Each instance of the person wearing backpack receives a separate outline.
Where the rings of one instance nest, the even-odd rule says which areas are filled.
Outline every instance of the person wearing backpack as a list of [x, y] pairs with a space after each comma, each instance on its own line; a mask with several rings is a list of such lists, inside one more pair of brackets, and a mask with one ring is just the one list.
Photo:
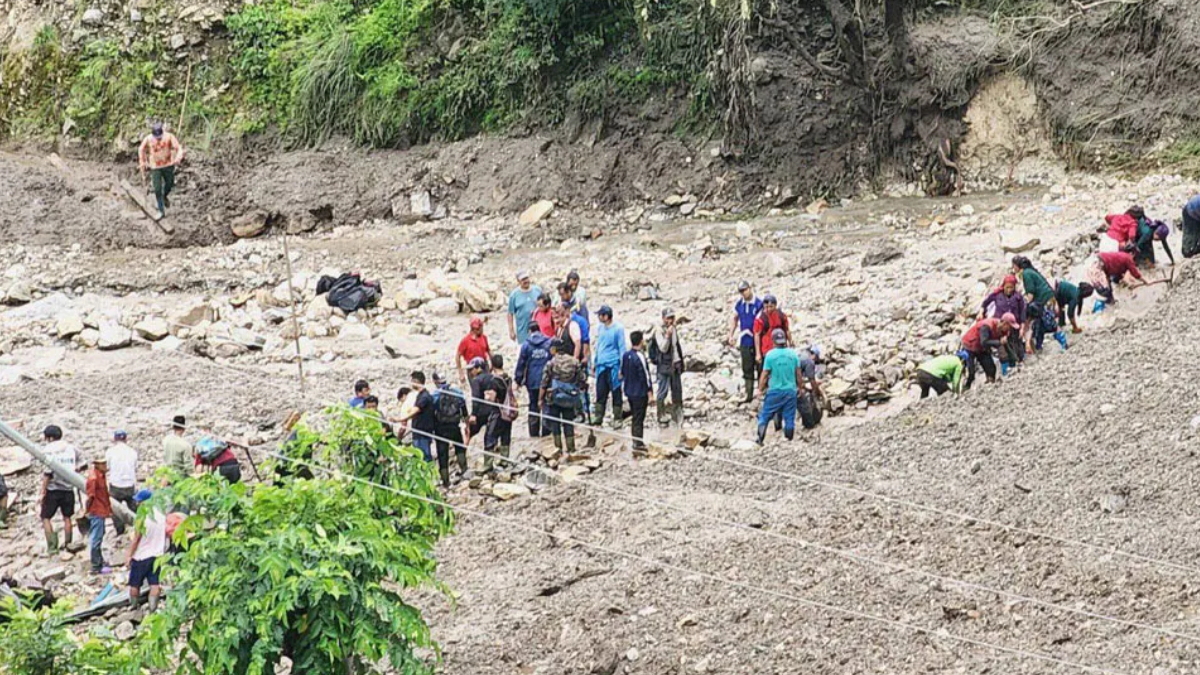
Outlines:
[[736, 346], [739, 351], [745, 388], [745, 403], [753, 402], [755, 394], [755, 386], [761, 371], [761, 363], [757, 359], [754, 330], [755, 319], [762, 313], [763, 301], [755, 295], [749, 282], [743, 280], [738, 287], [740, 298], [734, 305], [730, 326], [730, 332], [727, 343], [730, 347]]
[[211, 471], [215, 471], [231, 484], [239, 483], [241, 479], [240, 465], [230, 446], [226, 443], [213, 437], [209, 436], [201, 439], [195, 444], [195, 465]]
[[470, 438], [468, 426], [465, 441], [463, 432], [468, 418], [468, 410], [465, 398], [461, 391], [450, 386], [441, 375], [434, 373], [432, 377], [437, 390], [433, 393], [434, 403], [435, 438], [440, 477], [444, 488], [450, 489], [449, 455], [452, 443], [459, 471], [460, 480], [470, 478], [467, 460], [466, 445]]
[[552, 359], [544, 370], [539, 395], [539, 406], [543, 411], [548, 409], [546, 422], [549, 426], [555, 448], [561, 453], [565, 452], [569, 455], [575, 453], [575, 434], [574, 425], [583, 407], [583, 393], [587, 387], [587, 368], [571, 354], [563, 351], [563, 342], [557, 339], [551, 342]]
[[485, 452], [484, 459], [484, 474], [493, 475], [493, 455], [498, 454], [505, 458], [496, 465], [502, 468], [508, 466], [511, 446], [512, 427], [517, 415], [517, 406], [511, 377], [504, 370], [504, 361], [502, 355], [492, 355], [491, 372], [483, 372], [480, 376], [482, 380], [480, 388], [486, 405], [483, 409], [487, 416], [484, 422], [484, 448]]
[[551, 358], [550, 349], [551, 339], [537, 330], [537, 323], [531, 320], [529, 336], [521, 349], [514, 374], [516, 385], [525, 387], [529, 398], [528, 427], [530, 438], [538, 438], [549, 434], [549, 427], [544, 424], [538, 399], [543, 372]]

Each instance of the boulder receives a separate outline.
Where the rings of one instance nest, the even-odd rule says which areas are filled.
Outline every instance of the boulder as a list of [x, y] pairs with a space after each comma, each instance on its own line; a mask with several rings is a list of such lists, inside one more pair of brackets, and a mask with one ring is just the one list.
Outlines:
[[186, 308], [172, 318], [172, 323], [188, 327], [194, 327], [203, 322], [214, 322], [216, 319], [216, 313], [210, 305], [206, 302], [198, 302]]
[[424, 305], [425, 310], [434, 315], [445, 316], [451, 316], [459, 313], [459, 301], [453, 298], [437, 298]]
[[85, 328], [82, 317], [76, 312], [72, 311], [66, 311], [59, 315], [56, 322], [56, 334], [61, 339], [68, 339], [82, 332]]
[[522, 484], [514, 483], [497, 483], [492, 486], [491, 491], [492, 495], [503, 501], [508, 501], [518, 497], [527, 497], [532, 494], [530, 490]]
[[23, 305], [32, 302], [33, 298], [31, 285], [26, 282], [19, 281], [11, 284], [0, 296], [0, 304], [12, 306]]
[[94, 348], [98, 346], [100, 337], [99, 331], [93, 328], [86, 328], [75, 337], [78, 343], [87, 348]]
[[476, 313], [483, 313], [496, 311], [502, 308], [505, 304], [500, 294], [496, 291], [488, 289], [471, 281], [463, 280], [453, 284], [454, 296], [466, 311]]
[[166, 320], [158, 317], [147, 317], [134, 325], [134, 331], [142, 338], [149, 341], [158, 341], [163, 339], [170, 334], [170, 327]]
[[230, 338], [234, 341], [248, 349], [255, 350], [262, 350], [266, 342], [266, 338], [247, 328], [236, 327], [230, 330]]
[[651, 459], [665, 459], [675, 457], [679, 455], [679, 448], [675, 446], [654, 442], [648, 443], [647, 456]]
[[81, 22], [87, 26], [98, 26], [103, 24], [104, 20], [104, 15], [103, 11], [95, 7], [91, 7], [84, 12], [81, 18]]
[[531, 205], [519, 216], [518, 223], [522, 226], [531, 226], [538, 223], [550, 215], [554, 208], [554, 203], [548, 200], [540, 200]]
[[102, 350], [114, 350], [128, 347], [132, 342], [132, 332], [127, 328], [116, 323], [105, 321], [100, 324], [97, 346]]
[[136, 634], [136, 630], [131, 621], [123, 621], [117, 625], [113, 631], [113, 634], [115, 638], [124, 642], [128, 642], [134, 638]]
[[396, 358], [408, 352], [405, 348], [410, 340], [410, 332], [406, 324], [394, 323], [387, 327], [381, 339], [381, 341], [385, 349], [392, 358]]
[[11, 476], [28, 470], [32, 465], [32, 457], [23, 449], [17, 446], [11, 446], [7, 447], [0, 447], [0, 475], [7, 476]]
[[231, 231], [237, 238], [253, 238], [263, 233], [269, 225], [269, 214], [263, 211], [253, 211], [237, 217], [230, 224]]
[[434, 210], [430, 193], [428, 190], [419, 190], [410, 194], [410, 212], [411, 216], [423, 219], [428, 219], [434, 214]]
[[371, 340], [371, 333], [370, 329], [367, 325], [360, 323], [346, 323], [341, 328], [338, 334], [338, 341], [345, 343], [364, 342]]
[[178, 350], [182, 344], [183, 341], [177, 337], [172, 335], [168, 335], [163, 338], [155, 342], [151, 347], [152, 351], [164, 351], [168, 352]]
[[66, 568], [62, 566], [54, 566], [52, 567], [43, 569], [36, 573], [36, 577], [39, 582], [44, 585], [50, 582], [64, 579], [67, 574]]
[[680, 439], [680, 443], [691, 450], [701, 446], [707, 445], [712, 435], [707, 432], [699, 430], [687, 430], [682, 433]]

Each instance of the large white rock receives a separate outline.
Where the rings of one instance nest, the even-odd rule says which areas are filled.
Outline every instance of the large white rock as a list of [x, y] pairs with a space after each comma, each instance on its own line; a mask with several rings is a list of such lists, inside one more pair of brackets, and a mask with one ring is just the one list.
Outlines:
[[166, 337], [170, 334], [170, 327], [166, 320], [159, 317], [147, 317], [134, 325], [134, 330], [141, 338], [151, 341], [159, 341]]
[[168, 352], [178, 350], [181, 346], [183, 341], [179, 338], [173, 335], [168, 335], [153, 344], [151, 348], [154, 351], [163, 351]]
[[526, 497], [532, 494], [530, 490], [523, 485], [514, 483], [497, 483], [492, 486], [492, 494], [499, 499], [503, 501], [507, 501], [519, 497]]
[[234, 341], [248, 349], [257, 350], [262, 350], [266, 342], [266, 338], [249, 329], [238, 327], [230, 329], [230, 337]]
[[69, 310], [60, 314], [57, 319], [56, 326], [56, 333], [59, 338], [66, 339], [77, 335], [83, 331], [85, 327], [83, 322], [83, 318], [77, 312]]
[[172, 322], [183, 326], [194, 327], [203, 322], [214, 322], [217, 318], [216, 313], [210, 305], [206, 302], [198, 302], [186, 307], [172, 317]]
[[75, 337], [78, 342], [81, 345], [88, 348], [94, 348], [98, 346], [100, 338], [100, 334], [98, 330], [93, 328], [86, 328]]
[[483, 285], [467, 280], [461, 280], [453, 284], [454, 296], [468, 312], [480, 313], [496, 311], [504, 305], [502, 297], [496, 289], [489, 289]]
[[339, 341], [348, 343], [369, 341], [371, 338], [371, 332], [369, 327], [361, 323], [346, 323], [341, 328], [338, 335]]
[[518, 223], [523, 226], [530, 226], [539, 222], [551, 214], [554, 208], [553, 202], [546, 200], [540, 200], [527, 208], [519, 217]]
[[114, 350], [128, 347], [132, 341], [132, 332], [127, 328], [118, 324], [110, 322], [101, 322], [99, 329], [99, 333], [97, 345], [101, 350]]
[[458, 314], [459, 310], [459, 301], [453, 298], [440, 297], [433, 300], [427, 303], [423, 306], [430, 314], [444, 316], [449, 316]]
[[411, 338], [410, 332], [407, 325], [399, 323], [394, 323], [389, 325], [382, 336], [381, 341], [385, 349], [391, 357], [395, 358], [413, 351], [406, 348], [410, 346]]

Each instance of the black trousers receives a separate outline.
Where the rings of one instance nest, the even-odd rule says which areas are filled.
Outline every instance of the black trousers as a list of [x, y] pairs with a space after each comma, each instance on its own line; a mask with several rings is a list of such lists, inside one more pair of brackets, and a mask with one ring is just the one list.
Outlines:
[[240, 464], [236, 461], [232, 461], [218, 466], [217, 471], [219, 475], [232, 485], [240, 482], [242, 477], [240, 468]]
[[530, 438], [536, 438], [549, 435], [549, 430], [544, 419], [541, 415], [547, 412], [539, 409], [539, 400], [540, 390], [537, 386], [531, 385], [527, 385], [526, 387], [529, 400], [527, 417], [529, 434]]
[[755, 345], [741, 345], [739, 349], [741, 360], [741, 364], [743, 379], [754, 379], [756, 382], [761, 375], [762, 365], [757, 359]]
[[617, 367], [611, 366], [606, 368], [597, 370], [596, 383], [596, 399], [594, 407], [595, 420], [588, 421], [599, 425], [603, 423], [609, 399], [611, 398], [613, 405], [613, 415], [615, 420], [620, 421], [623, 414], [622, 391], [620, 380], [614, 381], [613, 372]]
[[575, 421], [579, 414], [579, 410], [573, 407], [569, 408], [549, 405], [547, 415], [548, 428], [552, 436], [564, 436], [572, 439], [575, 435]]
[[918, 370], [916, 380], [921, 390], [921, 399], [927, 399], [931, 389], [939, 396], [943, 395], [949, 390], [949, 386], [946, 381], [927, 372], [922, 370]]
[[972, 362], [968, 370], [968, 379], [963, 389], [969, 389], [973, 384], [975, 377], [975, 364], [977, 363], [983, 369], [988, 381], [994, 381], [997, 371], [997, 367], [990, 350], [985, 349], [984, 351], [971, 354], [972, 358]]
[[460, 473], [464, 473], [468, 470], [466, 448], [464, 444], [460, 425], [452, 426], [439, 426], [435, 428], [435, 442], [440, 476], [444, 487], [449, 487], [449, 460], [452, 447], [455, 454]]
[[1182, 226], [1183, 232], [1183, 236], [1182, 253], [1185, 258], [1191, 258], [1200, 253], [1200, 220], [1191, 216], [1185, 208], [1183, 212]]
[[636, 449], [644, 449], [645, 445], [643, 440], [645, 423], [649, 400], [648, 396], [641, 397], [628, 397], [631, 413], [631, 419], [632, 435], [634, 439], [633, 446]]

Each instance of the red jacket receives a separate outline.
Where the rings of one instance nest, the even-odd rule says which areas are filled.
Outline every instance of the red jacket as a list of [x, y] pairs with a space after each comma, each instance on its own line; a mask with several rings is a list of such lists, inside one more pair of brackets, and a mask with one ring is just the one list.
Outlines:
[[1107, 233], [1108, 236], [1123, 245], [1129, 242], [1136, 240], [1137, 236], [1138, 225], [1136, 219], [1127, 214], [1114, 214], [1104, 217], [1109, 226]]
[[988, 338], [991, 340], [996, 340], [1000, 337], [1002, 323], [1001, 319], [995, 318], [987, 318], [976, 321], [962, 337], [961, 341], [964, 347], [968, 352], [975, 353], [981, 353], [985, 351], [983, 340], [982, 329], [986, 327], [988, 330]]
[[1143, 278], [1138, 269], [1131, 254], [1123, 252], [1101, 252], [1098, 256], [1104, 268], [1106, 274], [1111, 278], [1122, 278], [1127, 273], [1140, 280]]
[[785, 314], [779, 310], [775, 310], [770, 316], [763, 310], [754, 321], [754, 333], [758, 337], [761, 348], [761, 352], [764, 357], [775, 347], [771, 334], [777, 328], [783, 329], [786, 333], [790, 330], [788, 320]]

